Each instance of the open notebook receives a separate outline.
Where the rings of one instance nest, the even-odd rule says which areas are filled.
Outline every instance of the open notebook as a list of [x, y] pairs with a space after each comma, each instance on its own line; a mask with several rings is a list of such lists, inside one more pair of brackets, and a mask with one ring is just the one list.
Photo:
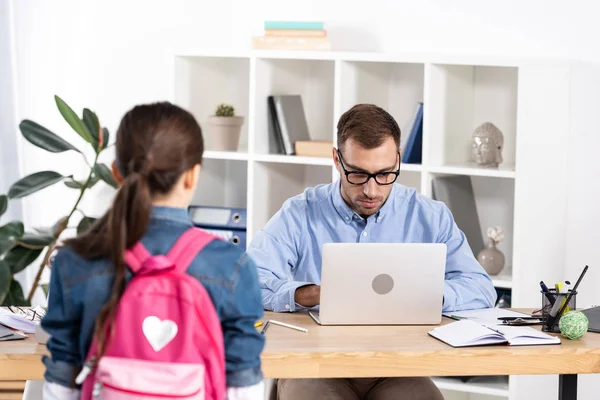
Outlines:
[[507, 344], [515, 346], [522, 345], [541, 345], [560, 344], [561, 342], [559, 338], [547, 334], [530, 327], [504, 326], [496, 326], [492, 329], [470, 320], [461, 320], [442, 326], [438, 327], [427, 333], [428, 334], [454, 347], [462, 347], [486, 345], [501, 344]]

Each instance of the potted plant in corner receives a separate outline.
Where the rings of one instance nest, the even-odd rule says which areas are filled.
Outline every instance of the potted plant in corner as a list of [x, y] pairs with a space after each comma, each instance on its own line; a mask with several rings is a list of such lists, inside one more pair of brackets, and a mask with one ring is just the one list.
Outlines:
[[208, 122], [209, 129], [208, 130], [209, 144], [210, 150], [219, 151], [237, 151], [240, 137], [241, 127], [245, 119], [241, 116], [236, 116], [234, 107], [232, 105], [223, 103], [216, 106], [215, 114], [209, 117]]
[[[30, 120], [23, 120], [19, 127], [24, 138], [34, 145], [51, 153], [61, 153], [67, 151], [74, 151], [81, 154], [88, 168], [83, 179], [77, 179], [72, 175], [64, 175], [51, 170], [40, 171], [24, 177], [12, 185], [6, 195], [0, 194], [0, 216], [5, 213], [11, 200], [19, 199], [61, 182], [67, 187], [78, 192], [76, 200], [68, 213], [62, 217], [51, 227], [42, 228], [38, 227], [33, 232], [25, 232], [24, 224], [20, 221], [13, 221], [0, 225], [0, 306], [28, 306], [40, 284], [40, 279], [63, 233], [72, 227], [79, 233], [88, 229], [96, 219], [85, 215], [78, 207], [86, 191], [101, 181], [115, 188], [117, 187], [108, 166], [99, 162], [99, 156], [108, 147], [109, 131], [101, 125], [95, 113], [85, 107], [81, 118], [59, 97], [55, 96], [56, 104], [61, 114], [71, 128], [89, 144], [89, 148], [81, 150], [44, 127]], [[29, 266], [42, 255], [33, 284], [26, 297], [21, 286], [14, 276]], [[75, 226], [70, 225], [74, 217], [81, 217]], [[86, 153], [93, 158], [91, 163], [87, 160]]]

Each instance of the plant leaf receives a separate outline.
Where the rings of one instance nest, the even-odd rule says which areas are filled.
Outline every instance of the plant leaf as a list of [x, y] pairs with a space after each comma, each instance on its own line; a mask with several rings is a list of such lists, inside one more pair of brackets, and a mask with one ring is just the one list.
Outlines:
[[94, 167], [94, 173], [102, 180], [114, 188], [117, 188], [118, 186], [112, 175], [110, 170], [106, 165], [101, 163], [97, 163]]
[[28, 246], [38, 247], [42, 248], [52, 243], [55, 239], [54, 235], [45, 233], [39, 234], [27, 233], [18, 239], [18, 243], [22, 243]]
[[7, 296], [9, 292], [12, 278], [12, 274], [9, 266], [5, 261], [0, 260], [0, 304], [4, 303], [4, 301]]
[[4, 214], [6, 211], [8, 207], [8, 197], [5, 195], [0, 195], [0, 216]]
[[19, 237], [23, 236], [24, 232], [24, 226], [22, 222], [17, 221], [13, 221], [0, 227], [0, 238], [7, 239]]
[[44, 127], [31, 120], [23, 120], [19, 126], [23, 136], [25, 139], [36, 146], [53, 153], [58, 153], [70, 150], [80, 152], [78, 149], [57, 135], [53, 133]]
[[10, 267], [12, 274], [16, 274], [24, 269], [37, 259], [42, 252], [42, 249], [29, 249], [19, 245], [18, 245], [7, 253], [4, 260]]
[[58, 108], [60, 112], [63, 117], [67, 122], [83, 139], [89, 143], [92, 143], [92, 138], [91, 134], [88, 129], [84, 123], [72, 109], [59, 97], [55, 95], [55, 100]]
[[12, 239], [0, 239], [0, 255], [4, 254], [6, 252], [11, 249], [14, 244], [14, 240]]
[[62, 175], [53, 171], [42, 171], [27, 176], [12, 185], [8, 193], [8, 197], [12, 199], [24, 197], [56, 183], [64, 179]]
[[64, 184], [69, 188], [81, 190], [82, 186], [83, 188], [83, 183], [71, 178], [70, 180], [64, 181]]
[[92, 139], [91, 143], [95, 150], [98, 150], [100, 131], [100, 124], [98, 118], [96, 114], [90, 110], [84, 107], [83, 114], [83, 121], [87, 129], [90, 134]]
[[50, 235], [54, 237], [56, 237], [56, 235], [62, 224], [65, 224], [67, 220], [67, 216], [60, 218], [52, 227], [48, 228], [49, 227], [41, 228], [34, 228], [37, 232], [43, 235]]
[[30, 306], [29, 302], [25, 299], [22, 288], [18, 281], [11, 279], [9, 293], [4, 302], [4, 306], [12, 305], [17, 306]]
[[110, 134], [107, 128], [104, 128], [102, 129], [103, 133], [103, 140], [102, 149], [104, 149], [108, 146]]
[[93, 224], [96, 220], [96, 218], [88, 217], [83, 217], [78, 225], [77, 230], [77, 234], [79, 234], [83, 233], [89, 229]]

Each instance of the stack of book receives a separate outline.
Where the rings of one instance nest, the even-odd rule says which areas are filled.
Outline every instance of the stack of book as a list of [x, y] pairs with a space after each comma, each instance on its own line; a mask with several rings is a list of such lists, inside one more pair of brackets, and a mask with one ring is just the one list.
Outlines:
[[300, 50], [330, 50], [331, 46], [323, 22], [305, 21], [264, 21], [264, 36], [256, 36], [252, 38], [253, 48], [258, 49]]

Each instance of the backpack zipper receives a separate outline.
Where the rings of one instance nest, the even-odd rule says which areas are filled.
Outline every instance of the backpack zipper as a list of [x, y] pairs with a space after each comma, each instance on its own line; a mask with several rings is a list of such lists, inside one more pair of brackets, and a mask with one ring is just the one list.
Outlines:
[[110, 384], [98, 382], [98, 387], [100, 388], [105, 387], [119, 392], [132, 394], [142, 396], [146, 396], [156, 398], [156, 397], [161, 398], [169, 399], [188, 398], [196, 395], [202, 392], [202, 389], [200, 389], [195, 392], [183, 395], [173, 395], [151, 394], [137, 391], [126, 389], [120, 388]]
[[81, 385], [89, 375], [94, 367], [95, 367], [96, 361], [96, 356], [92, 356], [90, 359], [85, 362], [82, 369], [75, 379], [75, 383], [78, 385]]

